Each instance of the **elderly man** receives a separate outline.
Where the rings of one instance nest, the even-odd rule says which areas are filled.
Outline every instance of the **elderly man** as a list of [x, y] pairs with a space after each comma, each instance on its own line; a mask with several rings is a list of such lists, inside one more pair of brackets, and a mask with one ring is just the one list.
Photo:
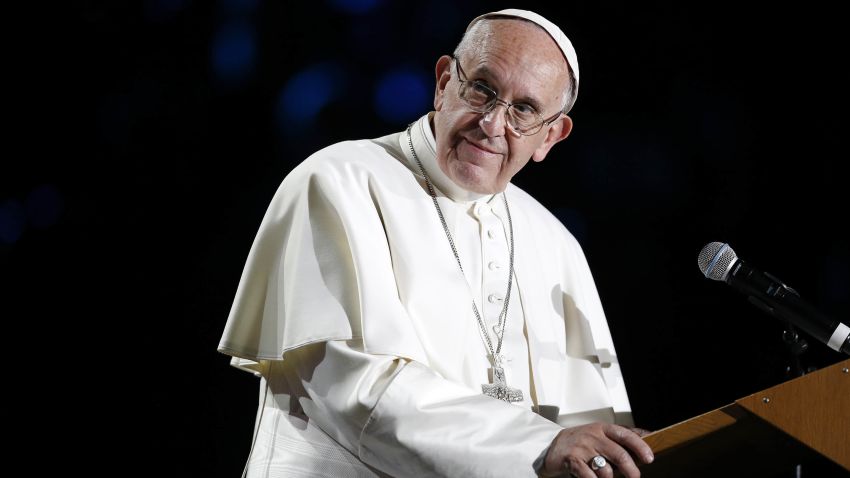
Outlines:
[[315, 153], [285, 177], [268, 210], [249, 255], [219, 350], [233, 357], [232, 363], [261, 377], [260, 406], [246, 474], [253, 477], [412, 477], [445, 476], [485, 477], [556, 476], [568, 473], [582, 477], [613, 476], [613, 466], [629, 477], [640, 476], [636, 463], [652, 461], [651, 451], [631, 426], [630, 408], [608, 327], [588, 265], [578, 243], [556, 218], [509, 180], [530, 160], [542, 161], [552, 147], [569, 135], [573, 121], [566, 115], [576, 98], [579, 81], [577, 58], [570, 42], [558, 27], [532, 11], [506, 10], [474, 18], [454, 54], [437, 60], [434, 109], [401, 132], [377, 139], [338, 143]]

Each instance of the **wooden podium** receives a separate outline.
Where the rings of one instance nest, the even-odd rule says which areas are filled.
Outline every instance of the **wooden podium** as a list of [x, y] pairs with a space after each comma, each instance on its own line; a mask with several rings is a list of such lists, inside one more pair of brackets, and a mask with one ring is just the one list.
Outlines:
[[740, 399], [731, 404], [654, 432], [644, 437], [655, 455], [654, 463], [641, 467], [641, 476], [647, 478], [674, 477], [794, 477], [799, 466], [801, 478], [816, 478], [850, 477], [850, 358], [833, 365]]

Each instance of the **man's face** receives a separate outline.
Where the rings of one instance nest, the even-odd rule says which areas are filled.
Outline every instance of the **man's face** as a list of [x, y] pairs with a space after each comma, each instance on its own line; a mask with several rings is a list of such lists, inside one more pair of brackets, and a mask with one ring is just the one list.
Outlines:
[[[442, 170], [458, 185], [468, 190], [484, 194], [501, 192], [514, 175], [531, 159], [542, 161], [551, 147], [569, 134], [572, 124], [570, 118], [562, 115], [559, 119], [530, 136], [518, 136], [507, 123], [505, 105], [498, 105], [488, 113], [476, 113], [457, 95], [460, 84], [456, 68], [451, 57], [443, 56], [437, 61], [434, 127], [437, 146], [437, 161]], [[499, 98], [510, 103], [527, 103], [535, 106], [545, 119], [551, 117], [561, 109], [568, 81], [566, 62], [556, 44], [543, 30], [532, 24], [515, 20], [493, 20], [479, 27], [490, 30], [483, 35], [480, 44], [462, 51], [457, 60], [466, 76], [463, 80], [478, 80], [497, 92]]]

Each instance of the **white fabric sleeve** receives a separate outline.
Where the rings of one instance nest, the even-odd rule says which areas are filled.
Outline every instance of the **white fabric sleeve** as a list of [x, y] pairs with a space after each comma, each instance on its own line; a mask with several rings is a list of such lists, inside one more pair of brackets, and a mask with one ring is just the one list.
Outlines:
[[532, 465], [562, 428], [530, 411], [483, 395], [479, 392], [442, 378], [423, 364], [391, 356], [372, 355], [361, 352], [359, 341], [331, 341], [290, 351], [284, 361], [291, 361], [289, 383], [302, 388], [310, 398], [300, 400], [305, 413], [324, 431], [367, 464], [392, 476], [441, 477], [514, 477], [537, 476]]

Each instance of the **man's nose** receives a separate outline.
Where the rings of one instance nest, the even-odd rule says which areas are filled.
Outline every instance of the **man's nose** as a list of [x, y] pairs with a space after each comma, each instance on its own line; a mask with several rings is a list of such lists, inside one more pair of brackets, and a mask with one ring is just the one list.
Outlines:
[[507, 124], [507, 106], [503, 104], [498, 103], [490, 110], [482, 114], [479, 123], [480, 128], [484, 131], [487, 137], [493, 137], [504, 136], [506, 131], [509, 127]]

